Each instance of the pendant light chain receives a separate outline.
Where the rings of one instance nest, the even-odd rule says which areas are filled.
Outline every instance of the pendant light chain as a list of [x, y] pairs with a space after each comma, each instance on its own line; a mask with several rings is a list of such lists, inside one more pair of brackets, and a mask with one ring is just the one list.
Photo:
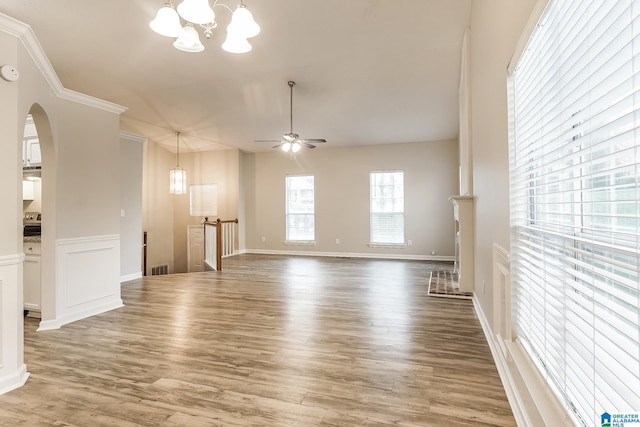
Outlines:
[[180, 132], [176, 132], [177, 140], [177, 165], [179, 168], [179, 154], [180, 156], [179, 149], [179, 140]]

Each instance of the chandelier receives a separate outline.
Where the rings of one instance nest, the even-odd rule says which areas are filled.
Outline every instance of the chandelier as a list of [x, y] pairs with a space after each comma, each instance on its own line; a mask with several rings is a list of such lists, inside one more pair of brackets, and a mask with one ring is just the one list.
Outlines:
[[[215, 7], [224, 7], [232, 13], [231, 23], [227, 26], [227, 36], [221, 47], [226, 51], [232, 53], [245, 53], [250, 51], [252, 47], [248, 40], [260, 33], [260, 27], [255, 21], [252, 14], [242, 0], [235, 10], [215, 0], [213, 6], [209, 6], [209, 0], [183, 0], [175, 9], [172, 3], [168, 0], [163, 5], [158, 11], [154, 19], [149, 24], [152, 30], [163, 36], [175, 38], [174, 47], [185, 52], [202, 52], [205, 48], [200, 39], [196, 26], [201, 27], [207, 40], [211, 37], [213, 29], [217, 28], [216, 16], [214, 11]], [[184, 27], [181, 23], [181, 17], [185, 22]]]

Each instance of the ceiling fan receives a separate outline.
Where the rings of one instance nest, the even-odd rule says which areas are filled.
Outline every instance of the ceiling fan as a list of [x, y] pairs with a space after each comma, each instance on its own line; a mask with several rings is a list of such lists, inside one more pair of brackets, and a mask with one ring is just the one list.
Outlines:
[[300, 150], [302, 146], [309, 148], [315, 148], [317, 143], [325, 143], [326, 139], [302, 139], [298, 134], [293, 132], [293, 88], [295, 85], [295, 81], [288, 81], [288, 85], [290, 88], [290, 132], [283, 134], [281, 140], [255, 140], [255, 142], [272, 142], [279, 143], [272, 148], [280, 148], [286, 152], [290, 151], [295, 153]]

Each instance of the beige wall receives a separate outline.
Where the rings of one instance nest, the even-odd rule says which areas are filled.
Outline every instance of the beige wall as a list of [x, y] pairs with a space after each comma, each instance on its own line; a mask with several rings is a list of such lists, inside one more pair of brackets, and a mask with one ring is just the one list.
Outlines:
[[150, 275], [152, 266], [168, 264], [170, 271], [173, 271], [173, 215], [173, 199], [169, 192], [169, 170], [175, 166], [175, 156], [151, 141], [145, 143], [143, 166], [143, 231], [147, 231], [147, 274]]
[[[475, 259], [475, 291], [485, 315], [489, 320], [493, 317], [492, 302], [492, 246], [494, 242], [509, 250], [509, 175], [507, 101], [506, 83], [507, 67], [516, 45], [536, 1], [532, 0], [477, 0], [473, 3], [470, 40], [471, 100], [471, 132], [473, 167], [473, 186], [476, 210]], [[482, 282], [486, 283], [486, 292], [482, 292]]]
[[[191, 217], [189, 209], [189, 194], [172, 196], [169, 192], [169, 170], [176, 167], [176, 155], [166, 150], [150, 140], [146, 145], [144, 157], [143, 188], [143, 228], [148, 234], [148, 274], [151, 274], [151, 267], [168, 263], [170, 273], [187, 272], [187, 226], [192, 225], [199, 225], [204, 217]], [[217, 184], [218, 196], [218, 215], [211, 218], [232, 219], [239, 218], [239, 164], [240, 152], [236, 150], [229, 150], [186, 154], [180, 153], [180, 166], [187, 171], [187, 185], [200, 184]]]
[[[430, 256], [433, 250], [437, 256], [453, 256], [453, 208], [447, 197], [458, 193], [457, 141], [446, 141], [339, 148], [323, 147], [314, 151], [303, 150], [294, 157], [276, 150], [268, 152], [244, 155], [242, 164], [246, 209], [246, 250], [287, 251], [300, 251], [345, 254], [386, 254], [396, 256]], [[405, 170], [405, 240], [412, 240], [413, 245], [402, 249], [369, 248], [369, 172], [383, 170]], [[290, 246], [285, 244], [285, 175], [313, 174], [315, 179], [316, 246]], [[334, 243], [337, 238], [341, 244]]]
[[[218, 217], [222, 220], [229, 220], [238, 218], [239, 180], [239, 162], [240, 154], [239, 150], [226, 150], [182, 155], [180, 157], [180, 166], [187, 170], [188, 186], [199, 184], [216, 184], [218, 196], [217, 203], [217, 215], [212, 215], [208, 220], [215, 221]], [[174, 226], [173, 230], [175, 255], [174, 262], [175, 272], [188, 272], [187, 250], [188, 239], [187, 230], [188, 225], [199, 225], [204, 220], [204, 216], [190, 216], [189, 194], [173, 196], [174, 204]]]

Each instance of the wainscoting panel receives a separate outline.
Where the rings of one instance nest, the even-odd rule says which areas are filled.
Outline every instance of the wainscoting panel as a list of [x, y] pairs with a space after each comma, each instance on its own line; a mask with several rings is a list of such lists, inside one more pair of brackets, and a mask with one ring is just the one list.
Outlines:
[[65, 324], [123, 306], [120, 290], [120, 240], [119, 235], [111, 235], [69, 239], [61, 239], [57, 241], [56, 258], [57, 265], [56, 304], [56, 320], [42, 322], [39, 329], [55, 329]]

